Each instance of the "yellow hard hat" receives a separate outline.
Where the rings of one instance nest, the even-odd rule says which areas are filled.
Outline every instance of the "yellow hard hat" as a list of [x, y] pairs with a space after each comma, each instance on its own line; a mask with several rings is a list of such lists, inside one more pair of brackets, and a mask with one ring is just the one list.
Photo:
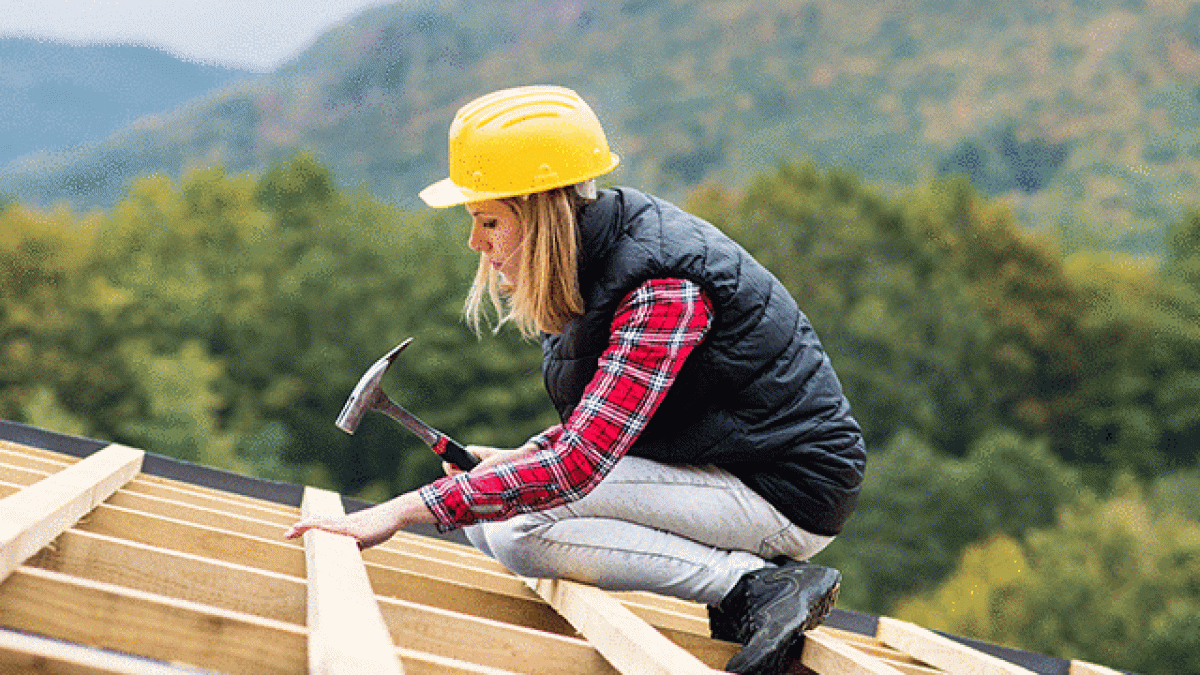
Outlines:
[[609, 172], [620, 162], [618, 156], [610, 152], [604, 132], [595, 114], [575, 91], [558, 86], [528, 86], [498, 91], [481, 97], [460, 108], [449, 130], [449, 177], [425, 188], [418, 194], [429, 206], [437, 208], [533, 193], [583, 182]]

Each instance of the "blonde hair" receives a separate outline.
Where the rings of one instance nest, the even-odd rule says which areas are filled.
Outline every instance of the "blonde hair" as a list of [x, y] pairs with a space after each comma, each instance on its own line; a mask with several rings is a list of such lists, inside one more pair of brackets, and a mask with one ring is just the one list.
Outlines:
[[526, 338], [535, 337], [539, 331], [555, 334], [561, 333], [569, 321], [583, 313], [583, 300], [579, 289], [577, 268], [579, 241], [576, 218], [577, 209], [583, 200], [569, 187], [499, 200], [516, 214], [523, 230], [522, 243], [519, 254], [521, 272], [515, 282], [504, 278], [482, 258], [465, 303], [464, 312], [469, 323], [479, 333], [484, 297], [488, 299], [499, 317], [493, 331], [497, 331], [507, 322], [512, 321]]

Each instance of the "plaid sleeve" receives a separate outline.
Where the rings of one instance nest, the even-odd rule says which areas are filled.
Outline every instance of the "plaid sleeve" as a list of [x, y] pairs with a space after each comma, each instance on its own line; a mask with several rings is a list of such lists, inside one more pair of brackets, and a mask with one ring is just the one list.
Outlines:
[[599, 367], [567, 423], [547, 430], [531, 439], [540, 449], [519, 459], [472, 472], [445, 477], [421, 488], [420, 494], [443, 531], [485, 520], [502, 520], [520, 513], [542, 510], [573, 501], [587, 494], [629, 449], [659, 405], [688, 355], [704, 338], [714, 317], [710, 300], [697, 284], [682, 279], [656, 279], [647, 281], [625, 297], [613, 317], [609, 344], [599, 360]]
[[541, 449], [545, 449], [554, 443], [561, 435], [563, 429], [562, 425], [555, 425], [530, 438], [528, 442], [536, 445]]

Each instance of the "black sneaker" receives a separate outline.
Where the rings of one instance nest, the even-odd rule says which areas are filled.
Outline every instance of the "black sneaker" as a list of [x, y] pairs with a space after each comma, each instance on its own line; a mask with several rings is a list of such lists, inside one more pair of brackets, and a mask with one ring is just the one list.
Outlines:
[[707, 605], [711, 637], [715, 639], [733, 642], [739, 642], [738, 635], [739, 632], [736, 617], [728, 615], [719, 605]]
[[713, 629], [713, 637], [739, 642], [745, 646], [726, 665], [726, 671], [743, 675], [778, 675], [788, 665], [789, 659], [803, 641], [803, 632], [816, 627], [826, 618], [834, 606], [840, 586], [841, 576], [837, 570], [805, 562], [787, 560], [780, 566], [761, 569], [744, 575], [730, 592], [710, 613], [710, 625]]

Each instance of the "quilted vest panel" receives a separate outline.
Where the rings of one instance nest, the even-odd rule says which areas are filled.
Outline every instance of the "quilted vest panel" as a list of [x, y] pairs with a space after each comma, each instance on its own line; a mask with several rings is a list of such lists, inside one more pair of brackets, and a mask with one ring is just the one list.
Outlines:
[[703, 287], [714, 305], [714, 322], [704, 342], [690, 355], [658, 410], [629, 453], [667, 463], [716, 464], [735, 474], [801, 527], [818, 534], [835, 535], [853, 510], [862, 479], [865, 455], [861, 434], [830, 363], [810, 323], [781, 283], [735, 242], [712, 225], [668, 203], [630, 188], [606, 190], [580, 213], [581, 250], [580, 279], [586, 313], [572, 321], [561, 335], [543, 335], [545, 387], [565, 423], [597, 369], [598, 359], [608, 344], [610, 325], [617, 306], [627, 294], [649, 278], [685, 278]]

